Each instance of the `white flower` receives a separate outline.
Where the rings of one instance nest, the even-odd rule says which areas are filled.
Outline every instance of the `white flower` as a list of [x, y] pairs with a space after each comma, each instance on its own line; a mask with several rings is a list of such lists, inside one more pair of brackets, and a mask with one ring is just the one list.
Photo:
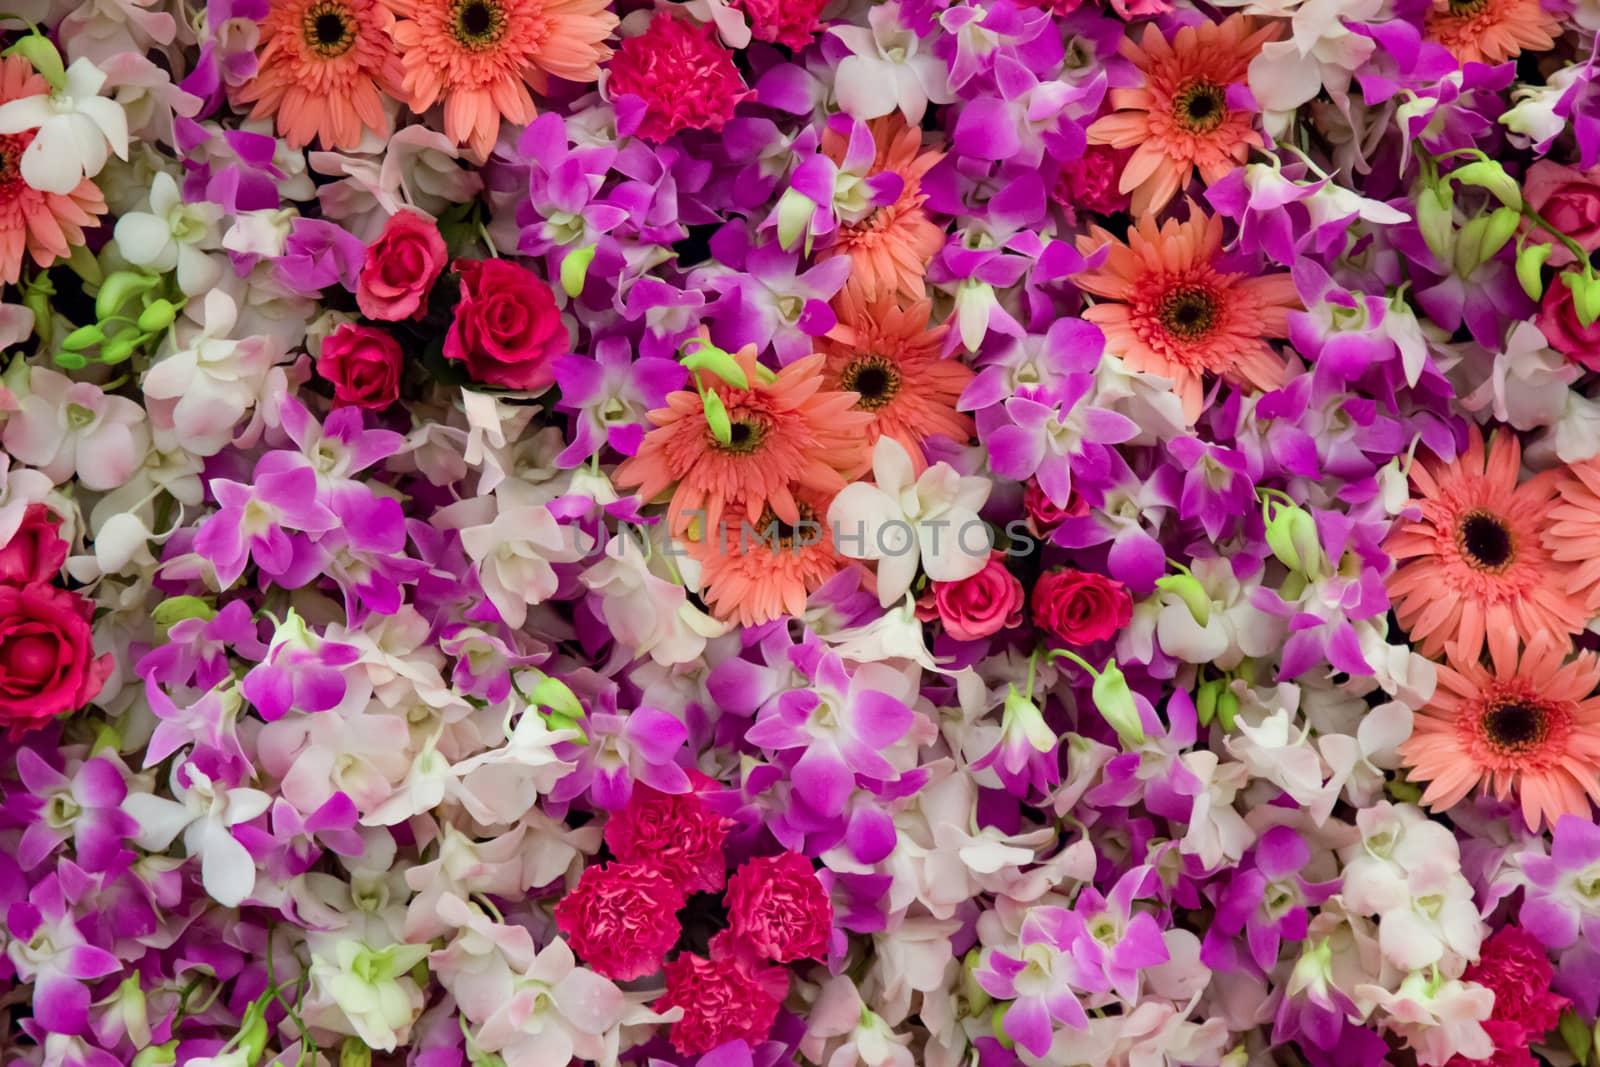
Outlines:
[[851, 558], [878, 560], [878, 588], [881, 606], [887, 607], [905, 597], [920, 563], [930, 579], [941, 582], [958, 581], [979, 573], [990, 557], [990, 533], [977, 515], [992, 489], [987, 478], [963, 476], [947, 463], [937, 463], [916, 477], [909, 454], [893, 437], [881, 436], [872, 455], [876, 485], [858, 482], [848, 486], [837, 495], [828, 514], [840, 553]]
[[[425, 1005], [425, 999], [409, 972], [429, 955], [430, 945], [392, 944], [378, 950], [346, 936], [329, 945], [324, 943], [313, 950], [310, 967], [313, 1004], [336, 1006], [356, 1036], [372, 1048], [390, 1052], [409, 1036], [411, 1026]], [[329, 1025], [329, 1011], [317, 1012], [317, 1023]]]
[[206, 253], [218, 245], [218, 227], [223, 210], [220, 205], [203, 201], [192, 204], [185, 203], [176, 182], [169, 173], [161, 172], [154, 177], [150, 190], [148, 212], [129, 212], [119, 219], [115, 228], [115, 240], [124, 258], [131, 264], [164, 274], [176, 269], [179, 288], [188, 296], [203, 294], [215, 284], [221, 273], [220, 261]]
[[75, 381], [44, 367], [32, 367], [29, 376], [29, 393], [20, 399], [20, 410], [6, 422], [0, 441], [16, 459], [37, 467], [59, 485], [76, 475], [85, 488], [102, 491], [114, 489], [126, 483], [144, 460], [151, 440], [143, 409], [134, 401], [105, 393], [95, 384]]
[[1264, 657], [1281, 647], [1285, 629], [1283, 621], [1254, 607], [1249, 596], [1256, 586], [1245, 587], [1237, 580], [1231, 563], [1224, 558], [1194, 559], [1191, 573], [1209, 602], [1209, 609], [1202, 610], [1203, 622], [1176, 590], [1163, 590], [1156, 596], [1161, 606], [1156, 621], [1156, 635], [1164, 652], [1187, 663], [1211, 664], [1224, 671], [1234, 668], [1246, 657]]
[[170, 782], [176, 801], [146, 793], [130, 793], [121, 808], [139, 822], [140, 828], [134, 839], [144, 850], [162, 852], [181, 831], [187, 854], [201, 858], [202, 883], [208, 895], [226, 907], [236, 907], [253, 893], [257, 872], [254, 858], [229, 830], [231, 826], [254, 819], [269, 809], [272, 799], [267, 793], [251, 788], [230, 788], [213, 781], [190, 761], [175, 765]]
[[576, 561], [585, 554], [587, 538], [574, 528], [561, 525], [544, 505], [507, 508], [489, 523], [463, 528], [460, 532], [462, 547], [479, 567], [479, 577], [485, 594], [508, 625], [519, 628], [526, 620], [528, 606], [542, 603], [557, 591], [558, 581], [551, 563]]
[[224, 291], [216, 288], [206, 294], [204, 305], [205, 324], [199, 336], [152, 366], [141, 383], [157, 425], [175, 431], [184, 449], [205, 457], [219, 452], [232, 440], [236, 426], [257, 403], [273, 365], [272, 349], [266, 338], [229, 339], [238, 318], [238, 306]]
[[835, 94], [841, 110], [862, 121], [886, 115], [898, 108], [911, 125], [920, 125], [929, 103], [946, 104], [954, 100], [945, 63], [930, 53], [921, 51], [918, 36], [900, 22], [900, 3], [890, 2], [872, 7], [867, 16], [870, 27], [840, 26], [831, 30], [853, 53], [842, 60], [836, 70]]
[[0, 106], [0, 134], [15, 134], [38, 130], [22, 156], [20, 170], [25, 183], [36, 189], [60, 195], [70, 194], [83, 179], [97, 176], [113, 150], [120, 159], [128, 159], [129, 136], [125, 113], [117, 102], [98, 96], [107, 76], [86, 58], [79, 58], [66, 69], [66, 85], [58, 91], [11, 101]]

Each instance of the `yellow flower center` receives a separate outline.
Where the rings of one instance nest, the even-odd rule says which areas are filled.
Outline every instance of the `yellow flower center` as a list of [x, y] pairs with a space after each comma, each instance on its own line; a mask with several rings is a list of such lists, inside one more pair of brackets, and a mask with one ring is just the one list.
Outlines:
[[356, 22], [348, 8], [335, 0], [325, 0], [314, 5], [307, 10], [302, 23], [303, 38], [309, 50], [314, 54], [325, 59], [338, 58], [351, 50], [355, 45], [357, 33]]
[[1221, 125], [1227, 115], [1224, 89], [1214, 83], [1203, 80], [1196, 80], [1185, 86], [1178, 94], [1174, 102], [1173, 115], [1178, 125], [1186, 131], [1199, 134], [1208, 133]]

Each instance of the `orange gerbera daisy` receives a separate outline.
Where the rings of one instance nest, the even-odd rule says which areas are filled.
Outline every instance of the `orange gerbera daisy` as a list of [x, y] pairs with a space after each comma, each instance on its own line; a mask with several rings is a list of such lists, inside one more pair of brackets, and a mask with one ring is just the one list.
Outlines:
[[947, 326], [930, 327], [931, 302], [918, 300], [903, 308], [887, 297], [865, 305], [843, 294], [836, 302], [840, 321], [819, 346], [826, 358], [827, 387], [857, 393], [856, 408], [872, 416], [867, 428], [867, 457], [863, 467], [870, 465], [871, 447], [886, 433], [901, 443], [920, 469], [924, 464], [922, 443], [932, 436], [945, 436], [964, 444], [974, 432], [973, 420], [954, 406], [975, 373], [958, 360], [940, 358]]
[[721, 444], [707, 423], [703, 397], [690, 389], [669, 394], [666, 407], [648, 413], [656, 428], [647, 433], [637, 454], [622, 462], [615, 475], [619, 485], [636, 488], [648, 500], [672, 489], [669, 514], [671, 532], [681, 535], [699, 520], [702, 530], [717, 531], [727, 508], [736, 533], [739, 520], [755, 523], [768, 508], [784, 523], [798, 526], [802, 517], [796, 492], [831, 495], [846, 486], [845, 472], [859, 471], [867, 454], [866, 430], [873, 416], [856, 408], [857, 394], [825, 389], [823, 355], [806, 356], [775, 373], [758, 365], [753, 344], [735, 356], [750, 386], [739, 390], [707, 373], [706, 386], [720, 397], [731, 423], [731, 441]]
[[1204, 404], [1203, 375], [1216, 373], [1237, 386], [1271, 390], [1282, 382], [1283, 363], [1266, 339], [1286, 337], [1288, 312], [1300, 306], [1290, 274], [1281, 272], [1259, 276], [1220, 272], [1214, 264], [1222, 252], [1222, 221], [1192, 207], [1188, 221], [1169, 220], [1160, 226], [1146, 216], [1130, 229], [1126, 245], [1096, 225], [1077, 244], [1086, 255], [1104, 245], [1109, 250], [1102, 267], [1074, 276], [1077, 287], [1109, 301], [1086, 308], [1081, 317], [1097, 324], [1105, 335], [1108, 351], [1121, 357], [1132, 369], [1171, 379], [1191, 423], [1199, 416]]
[[1425, 16], [1425, 37], [1445, 47], [1460, 63], [1477, 62], [1494, 65], [1516, 56], [1524, 49], [1539, 51], [1550, 50], [1561, 33], [1560, 19], [1552, 12], [1546, 11], [1541, 0], [1436, 0]]
[[1564, 648], [1569, 635], [1583, 628], [1587, 616], [1580, 599], [1568, 592], [1573, 565], [1553, 558], [1540, 539], [1553, 513], [1555, 479], [1541, 475], [1519, 485], [1520, 445], [1510, 432], [1497, 433], [1486, 450], [1480, 431], [1473, 426], [1468, 450], [1451, 462], [1418, 462], [1410, 473], [1422, 519], [1399, 524], [1384, 545], [1395, 559], [1410, 560], [1393, 573], [1386, 584], [1400, 623], [1425, 656], [1436, 657], [1449, 646], [1452, 657], [1469, 662], [1480, 656], [1486, 633], [1508, 632], [1528, 642], [1542, 632], [1558, 638]]
[[1185, 186], [1196, 169], [1208, 185], [1246, 161], [1250, 148], [1263, 145], [1251, 112], [1230, 109], [1225, 98], [1229, 85], [1244, 82], [1249, 65], [1263, 44], [1280, 35], [1276, 22], [1259, 30], [1250, 16], [1232, 15], [1219, 24], [1207, 23], [1182, 27], [1169, 44], [1154, 24], [1146, 24], [1141, 44], [1125, 38], [1120, 50], [1144, 75], [1144, 86], [1111, 90], [1109, 100], [1114, 113], [1098, 119], [1087, 131], [1088, 142], [1135, 149], [1122, 172], [1119, 191], [1132, 194], [1131, 210], [1137, 217], [1157, 213]]
[[468, 144], [479, 159], [486, 157], [497, 141], [501, 121], [525, 126], [538, 114], [529, 91], [547, 92], [549, 75], [584, 84], [599, 79], [599, 64], [609, 58], [612, 50], [603, 43], [619, 23], [607, 0], [382, 0], [402, 19], [392, 31], [403, 62], [403, 90], [413, 111], [420, 113], [443, 100], [445, 134], [459, 144]]
[[[44, 192], [30, 186], [20, 175], [21, 156], [36, 136], [34, 130], [0, 136], [0, 282], [17, 284], [25, 254], [30, 255], [38, 266], [44, 269], [85, 241], [84, 228], [95, 226], [96, 218], [107, 211], [103, 196], [95, 183], [85, 177], [70, 193], [63, 195]], [[0, 58], [0, 104], [49, 92], [49, 86], [23, 55]]]
[[[920, 190], [923, 177], [945, 156], [941, 151], [923, 151], [921, 128], [910, 128], [897, 113], [868, 123], [878, 151], [869, 176], [889, 171], [900, 176], [904, 184], [896, 201], [878, 208], [859, 222], [839, 226], [833, 245], [817, 254], [819, 259], [848, 255], [853, 266], [844, 291], [867, 303], [898, 293], [919, 301], [925, 294], [924, 276], [928, 264], [944, 244], [945, 232], [924, 210], [926, 195]], [[837, 163], [844, 162], [849, 137], [831, 129], [823, 135], [822, 150]]]
[[1600, 459], [1590, 459], [1566, 468], [1559, 474], [1542, 540], [1553, 559], [1572, 566], [1565, 591], [1582, 598], [1586, 610], [1591, 613], [1600, 608], [1600, 505]]
[[1600, 663], [1592, 653], [1582, 653], [1566, 663], [1566, 638], [1541, 631], [1518, 659], [1516, 635], [1509, 629], [1491, 629], [1488, 639], [1492, 670], [1476, 660], [1440, 666], [1434, 700], [1416, 716], [1412, 736], [1397, 749], [1412, 779], [1430, 782], [1421, 802], [1437, 810], [1448, 809], [1483, 784], [1502, 801], [1515, 790], [1528, 828], [1534, 831], [1568, 813], [1588, 818], [1591, 798], [1600, 803], [1600, 699], [1593, 695], [1600, 678]]
[[841, 568], [844, 560], [837, 554], [826, 519], [828, 499], [798, 488], [794, 490], [800, 521], [790, 525], [768, 507], [754, 523], [726, 525], [720, 547], [709, 538], [689, 543], [687, 554], [701, 565], [701, 597], [717, 618], [735, 620], [742, 626], [758, 625], [787, 615], [802, 616], [808, 596]]
[[256, 76], [236, 93], [239, 102], [254, 103], [251, 119], [275, 115], [277, 129], [295, 149], [319, 139], [325, 148], [355, 150], [367, 130], [387, 138], [391, 123], [384, 106], [384, 94], [398, 94], [400, 82], [400, 62], [389, 36], [395, 19], [378, 0], [273, 0], [260, 31], [264, 42]]

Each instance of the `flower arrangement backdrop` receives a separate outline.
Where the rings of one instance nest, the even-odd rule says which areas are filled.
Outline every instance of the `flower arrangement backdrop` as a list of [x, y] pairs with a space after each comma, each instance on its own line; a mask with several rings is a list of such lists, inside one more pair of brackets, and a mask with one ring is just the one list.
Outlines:
[[1046, 1067], [1593, 1066], [1600, 983], [1600, 321], [1600, 5], [1581, 0], [345, 0], [0, 0], [0, 1065], [7, 1067], [565, 1067]]

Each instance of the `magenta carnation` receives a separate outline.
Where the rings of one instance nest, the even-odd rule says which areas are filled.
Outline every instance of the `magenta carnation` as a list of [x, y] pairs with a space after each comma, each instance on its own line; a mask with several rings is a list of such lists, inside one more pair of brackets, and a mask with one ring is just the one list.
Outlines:
[[698, 793], [666, 794], [637, 783], [627, 804], [608, 820], [603, 839], [619, 861], [651, 865], [675, 881], [686, 893], [721, 890], [727, 873], [722, 848], [731, 822], [712, 811]]
[[681, 934], [677, 913], [684, 905], [684, 894], [675, 881], [655, 868], [639, 864], [613, 863], [586, 868], [577, 886], [554, 907], [558, 927], [568, 938], [575, 952], [593, 971], [620, 982], [655, 973]]
[[803, 958], [821, 959], [829, 940], [833, 917], [831, 903], [810, 861], [797, 853], [787, 852], [777, 856], [750, 860], [729, 879], [726, 897], [733, 935], [760, 955], [784, 964]]

